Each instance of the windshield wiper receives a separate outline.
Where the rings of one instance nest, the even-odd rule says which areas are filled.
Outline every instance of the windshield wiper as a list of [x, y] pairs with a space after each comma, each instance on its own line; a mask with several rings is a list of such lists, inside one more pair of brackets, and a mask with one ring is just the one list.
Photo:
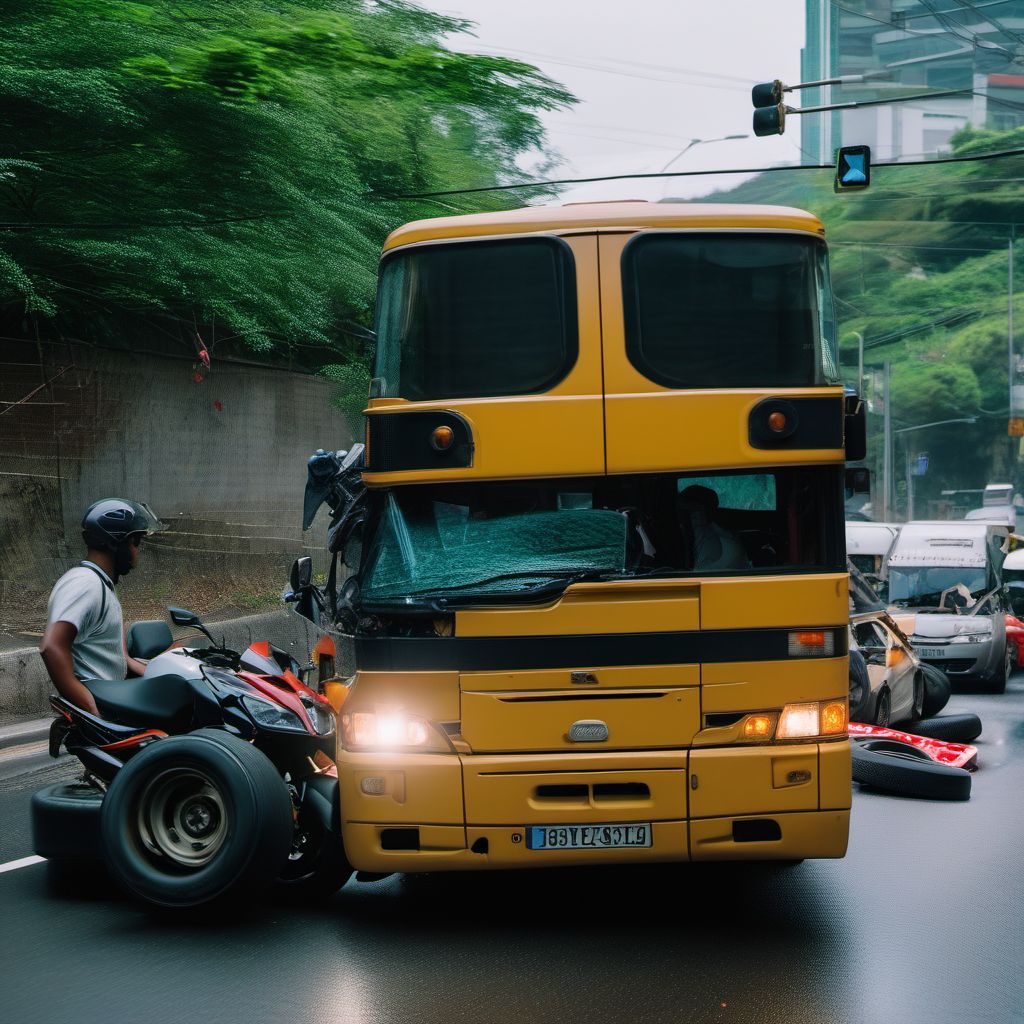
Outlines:
[[[467, 583], [409, 592], [403, 595], [394, 595], [379, 602], [392, 608], [403, 607], [412, 608], [421, 603], [437, 608], [450, 607], [455, 603], [506, 603], [510, 597], [536, 599], [562, 592], [574, 583], [615, 577], [619, 574], [614, 570], [602, 568], [572, 571], [565, 574], [548, 571], [520, 571], [503, 574]], [[517, 579], [539, 579], [538, 584], [516, 588], [468, 593], [463, 591], [503, 581]], [[379, 603], [369, 599], [364, 605], [374, 607]]]

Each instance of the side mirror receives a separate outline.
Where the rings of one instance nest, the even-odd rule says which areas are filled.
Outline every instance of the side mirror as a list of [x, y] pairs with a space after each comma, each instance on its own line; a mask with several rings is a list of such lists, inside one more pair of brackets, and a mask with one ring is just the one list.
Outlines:
[[845, 469], [844, 479], [845, 489], [847, 497], [851, 497], [856, 494], [870, 494], [871, 489], [870, 470], [864, 467], [855, 467]]
[[844, 396], [844, 436], [845, 458], [846, 462], [857, 462], [866, 458], [867, 450], [867, 427], [866, 408], [864, 403], [853, 389], [847, 389]]
[[309, 587], [312, 581], [312, 560], [310, 556], [302, 556], [294, 561], [291, 565], [289, 579], [291, 590], [297, 594]]
[[216, 642], [205, 625], [201, 621], [197, 614], [191, 611], [174, 607], [168, 607], [168, 613], [173, 623], [181, 627], [193, 628], [197, 629], [202, 633], [216, 646]]
[[192, 611], [174, 607], [169, 607], [168, 612], [172, 622], [176, 625], [184, 627], [195, 627], [201, 625], [199, 617]]

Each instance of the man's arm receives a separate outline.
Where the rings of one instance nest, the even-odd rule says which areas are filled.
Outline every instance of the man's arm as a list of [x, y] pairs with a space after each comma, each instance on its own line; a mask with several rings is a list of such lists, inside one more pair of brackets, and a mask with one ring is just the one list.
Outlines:
[[140, 677], [144, 674], [148, 661], [133, 658], [128, 654], [126, 641], [123, 635], [122, 642], [125, 655], [128, 678], [135, 677]]
[[72, 658], [72, 644], [78, 632], [77, 626], [65, 621], [56, 621], [48, 624], [40, 645], [40, 652], [49, 675], [59, 694], [79, 707], [95, 715], [100, 715], [92, 694], [79, 680], [74, 672]]

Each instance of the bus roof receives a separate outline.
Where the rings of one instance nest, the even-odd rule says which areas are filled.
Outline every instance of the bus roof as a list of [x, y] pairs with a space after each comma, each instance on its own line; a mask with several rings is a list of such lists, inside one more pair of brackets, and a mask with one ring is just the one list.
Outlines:
[[662, 203], [643, 201], [616, 201], [527, 207], [518, 209], [414, 221], [397, 229], [389, 235], [384, 246], [385, 251], [409, 244], [449, 239], [524, 233], [581, 233], [599, 231], [630, 231], [655, 228], [738, 229], [810, 232], [824, 236], [824, 228], [817, 216], [791, 207], [735, 204]]

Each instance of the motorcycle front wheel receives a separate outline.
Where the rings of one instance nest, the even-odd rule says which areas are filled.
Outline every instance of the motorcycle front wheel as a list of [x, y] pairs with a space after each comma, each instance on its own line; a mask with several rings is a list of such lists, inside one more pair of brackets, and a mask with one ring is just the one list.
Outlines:
[[218, 729], [204, 729], [191, 734], [158, 740], [129, 761], [113, 780], [102, 804], [100, 826], [105, 858], [112, 875], [130, 893], [153, 905], [168, 908], [197, 907], [244, 889], [269, 883], [280, 871], [292, 844], [293, 820], [289, 790], [269, 759], [254, 747]]
[[288, 899], [300, 899], [305, 900], [326, 898], [345, 885], [354, 872], [346, 857], [341, 832], [337, 778], [321, 776], [306, 782], [293, 837], [292, 848], [276, 883], [280, 895]]

